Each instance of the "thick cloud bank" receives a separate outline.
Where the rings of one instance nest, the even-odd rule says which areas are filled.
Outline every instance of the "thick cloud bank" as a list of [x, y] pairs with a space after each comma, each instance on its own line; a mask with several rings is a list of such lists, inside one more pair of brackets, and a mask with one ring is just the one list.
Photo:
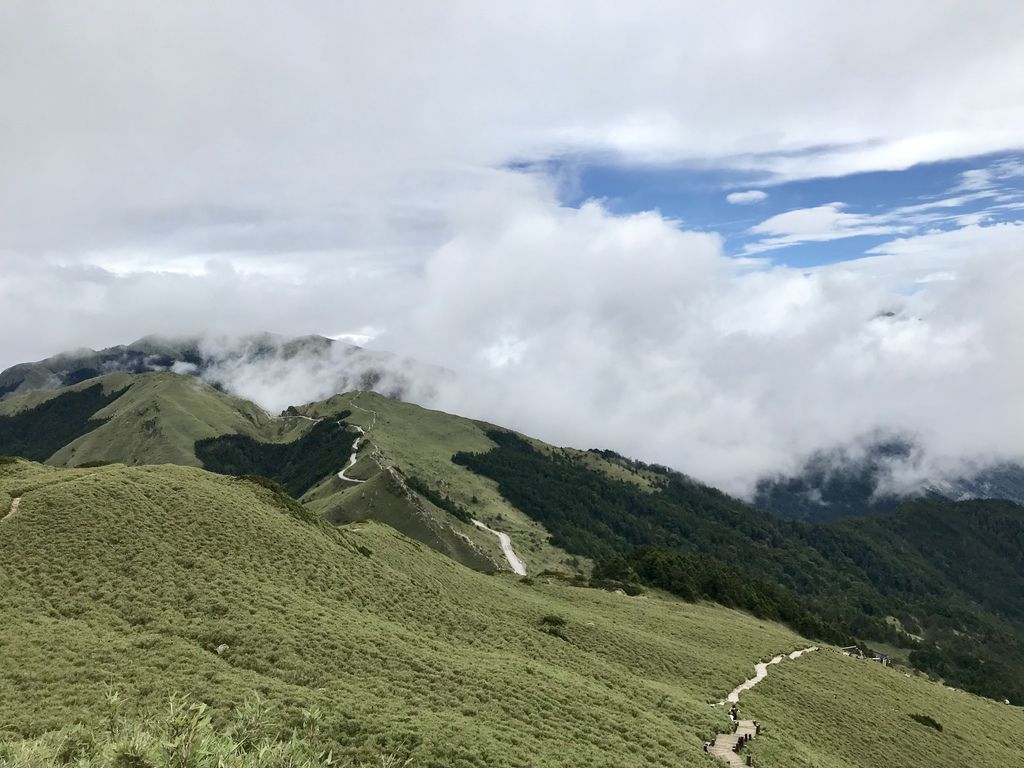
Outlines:
[[[79, 346], [106, 347], [149, 334], [320, 334], [351, 338], [454, 372], [424, 383], [416, 366], [393, 375], [416, 400], [522, 429], [550, 441], [610, 448], [670, 465], [737, 492], [748, 492], [758, 475], [795, 468], [803, 456], [879, 432], [917, 438], [921, 454], [892, 481], [910, 484], [929, 468], [1024, 455], [1024, 409], [1021, 405], [1024, 225], [965, 215], [944, 196], [881, 212], [833, 197], [784, 203], [787, 183], [1019, 150], [1024, 132], [1024, 6], [1017, 0], [972, 4], [945, 2], [614, 3], [320, 2], [281, 4], [14, 0], [0, 8], [0, 366]], [[760, 236], [736, 259], [725, 257], [719, 237], [650, 212], [620, 217], [599, 199], [571, 209], [559, 203], [576, 163], [715, 170], [731, 181], [708, 191]], [[231, 365], [219, 375], [271, 409], [321, 396], [367, 373], [344, 356]], [[868, 236], [893, 239], [859, 260], [805, 271], [784, 266], [788, 248]], [[998, 185], [1019, 163], [970, 170], [952, 193], [960, 200], [983, 198], [1009, 218], [1022, 204]]]
[[[592, 202], [579, 210], [562, 208], [541, 197], [502, 206], [483, 199], [473, 221], [428, 261], [422, 298], [403, 333], [424, 357], [472, 375], [458, 378], [458, 388], [444, 393], [440, 406], [487, 417], [553, 440], [587, 446], [610, 446], [642, 458], [666, 462], [708, 481], [745, 494], [759, 474], [793, 469], [797, 457], [875, 433], [903, 434], [919, 441], [925, 453], [905, 468], [901, 482], [956, 469], [960, 459], [1024, 456], [1024, 410], [1018, 385], [1024, 375], [1024, 301], [1024, 225], [979, 227], [891, 242], [869, 259], [808, 271], [755, 265], [723, 257], [714, 235], [684, 232], [653, 213], [619, 219]], [[400, 348], [399, 337], [381, 339]]]
[[[268, 324], [281, 333], [368, 331], [370, 348], [385, 349], [451, 370], [452, 376], [398, 362], [393, 381], [404, 381], [411, 400], [513, 427], [553, 442], [613, 449], [670, 465], [735, 492], [748, 493], [759, 475], [795, 469], [805, 455], [879, 433], [913, 437], [923, 449], [893, 476], [902, 484], [974, 463], [1024, 456], [1024, 415], [1019, 386], [1024, 377], [1024, 301], [1024, 225], [976, 226], [889, 242], [868, 258], [808, 271], [725, 257], [715, 234], [687, 232], [655, 213], [616, 217], [595, 201], [575, 209], [560, 205], [543, 179], [503, 172], [461, 205], [446, 242], [423, 255], [423, 267], [350, 277], [340, 269], [282, 279], [213, 262], [198, 276], [146, 272], [121, 276], [33, 262], [24, 270], [47, 291], [19, 292], [17, 283], [3, 282], [1, 320], [19, 342], [55, 348], [125, 341], [144, 330], [168, 334], [209, 330], [240, 334]], [[368, 369], [393, 366], [384, 358], [370, 362], [335, 354], [229, 365], [218, 374], [230, 387], [273, 410], [330, 394], [342, 374], [355, 384]], [[45, 342], [40, 341], [38, 317], [47, 317]]]

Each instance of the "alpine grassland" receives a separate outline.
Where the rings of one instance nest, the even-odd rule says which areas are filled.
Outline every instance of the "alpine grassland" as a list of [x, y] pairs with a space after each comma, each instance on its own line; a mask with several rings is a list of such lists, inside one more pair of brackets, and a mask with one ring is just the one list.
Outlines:
[[[701, 743], [730, 728], [725, 708], [714, 704], [751, 673], [754, 662], [809, 643], [781, 625], [708, 603], [690, 603], [653, 591], [636, 596], [576, 586], [556, 576], [526, 578], [473, 571], [384, 525], [364, 521], [333, 527], [290, 498], [271, 480], [222, 476], [181, 466], [58, 468], [10, 458], [0, 462], [0, 510], [14, 510], [0, 521], [0, 763], [15, 766], [327, 766], [711, 766]], [[930, 767], [1013, 765], [1022, 748], [1020, 711], [867, 662], [854, 662], [827, 650], [772, 667], [767, 680], [741, 700], [743, 715], [761, 718], [766, 730], [753, 745], [755, 764], [769, 766], [917, 765], [925, 743]], [[927, 717], [944, 728], [921, 725]]]
[[[556, 578], [522, 579], [473, 571], [383, 525], [363, 522], [334, 527], [308, 515], [268, 484], [177, 466], [54, 468], [19, 460], [0, 465], [0, 508], [19, 498], [18, 510], [0, 523], [0, 646], [0, 724], [8, 755], [47, 755], [74, 727], [98, 736], [97, 764], [103, 764], [111, 695], [116, 695], [127, 732], [140, 732], [137, 756], [118, 765], [200, 765], [174, 762], [162, 744], [172, 695], [208, 707], [212, 741], [233, 732], [241, 712], [258, 695], [272, 723], [259, 738], [286, 744], [312, 711], [318, 712], [317, 750], [344, 764], [393, 756], [417, 766], [707, 765], [700, 742], [727, 727], [725, 712], [709, 705], [747, 675], [753, 660], [805, 643], [784, 627], [711, 605], [689, 604], [656, 594], [635, 597], [572, 586]], [[559, 617], [557, 635], [549, 632], [552, 615]]]
[[900, 668], [885, 667], [873, 661], [844, 656], [834, 649], [806, 655], [797, 662], [773, 666], [766, 680], [741, 698], [743, 715], [761, 720], [763, 733], [748, 746], [755, 766], [801, 765], [822, 768], [862, 768], [869, 765], [890, 768], [954, 765], [976, 768], [995, 768], [1021, 765], [1024, 760], [1024, 710], [942, 686]]
[[459, 452], [452, 461], [497, 482], [501, 495], [548, 529], [553, 543], [571, 553], [596, 559], [595, 576], [625, 582], [637, 580], [689, 599], [705, 598], [785, 623], [806, 636], [845, 646], [855, 640], [900, 646], [911, 664], [951, 684], [999, 700], [1024, 703], [1024, 641], [1020, 640], [1024, 619], [1024, 575], [1019, 566], [1024, 556], [1024, 506], [997, 500], [951, 502], [927, 499], [910, 502], [885, 515], [847, 519], [830, 526], [784, 521], [667, 468], [643, 467], [662, 476], [654, 491], [594, 469], [571, 454], [542, 449], [515, 433], [496, 429], [486, 433], [497, 447], [482, 453]]
[[[203, 466], [194, 449], [197, 441], [225, 435], [250, 436], [268, 444], [292, 441], [307, 432], [312, 422], [295, 418], [273, 418], [251, 402], [225, 394], [194, 377], [165, 373], [126, 374], [115, 373], [61, 389], [37, 391], [0, 401], [0, 452], [26, 456], [60, 466], [74, 466], [93, 461], [109, 461], [131, 464], [173, 463], [191, 466]], [[59, 428], [53, 428], [46, 419], [51, 413], [60, 418]], [[34, 450], [24, 451], [26, 441]]]
[[[546, 570], [577, 571], [586, 561], [552, 545], [546, 529], [507, 500], [498, 490], [497, 483], [453, 463], [450, 458], [459, 451], [486, 452], [497, 446], [486, 434], [492, 425], [391, 399], [372, 392], [361, 391], [342, 394], [300, 409], [308, 417], [322, 417], [348, 411], [347, 423], [359, 426], [368, 431], [368, 438], [350, 475], [357, 478], [369, 478], [378, 472], [381, 465], [398, 467], [407, 477], [415, 478], [471, 516], [511, 536], [517, 552], [528, 564], [531, 574]], [[504, 563], [504, 558], [494, 537], [468, 526], [459, 529], [490, 553], [495, 562]], [[352, 501], [322, 493], [317, 493], [314, 506], [329, 516], [337, 505], [351, 506]], [[330, 481], [329, 489], [356, 496], [360, 492]], [[458, 521], [458, 517], [444, 512], [443, 517]]]

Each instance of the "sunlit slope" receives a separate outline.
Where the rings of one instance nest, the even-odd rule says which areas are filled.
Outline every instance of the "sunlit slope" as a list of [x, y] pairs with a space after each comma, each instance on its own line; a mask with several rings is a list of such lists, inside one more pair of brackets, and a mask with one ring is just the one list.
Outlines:
[[[72, 386], [13, 397], [0, 402], [0, 417], [16, 417], [19, 424], [7, 426], [13, 437], [5, 441], [0, 430], [0, 454], [24, 455], [62, 467], [112, 461], [132, 465], [171, 463], [212, 469], [230, 474], [267, 474], [284, 483], [295, 496], [304, 493], [309, 484], [296, 488], [286, 478], [304, 470], [318, 485], [304, 496], [311, 509], [335, 522], [368, 519], [381, 520], [474, 568], [492, 570], [509, 567], [495, 536], [470, 524], [470, 514], [514, 535], [533, 573], [555, 566], [569, 571], [568, 556], [547, 546], [546, 532], [505, 503], [490, 484], [449, 463], [454, 450], [484, 448], [490, 444], [474, 422], [362, 392], [332, 399], [333, 408], [315, 408], [313, 417], [292, 412], [272, 418], [255, 404], [222, 392], [194, 377], [165, 373], [133, 374], [111, 374]], [[201, 453], [197, 444], [237, 434], [261, 444], [287, 444], [295, 446], [286, 459], [259, 462], [259, 467], [246, 467], [246, 449], [237, 455], [212, 447]], [[369, 433], [361, 451], [364, 457], [349, 476], [375, 478], [366, 486], [338, 479], [335, 474], [345, 466], [356, 432], [318, 421], [322, 415], [365, 424]], [[471, 511], [458, 518], [432, 504], [405, 483], [410, 476], [469, 505], [474, 494], [480, 494]], [[344, 406], [350, 401], [364, 401], [382, 414], [378, 425], [372, 412]], [[329, 427], [332, 434], [329, 443], [303, 438]], [[235, 457], [225, 465], [209, 464], [207, 454]], [[466, 482], [466, 490], [452, 493], [447, 484], [451, 478]], [[69, 424], [62, 439], [52, 425]]]
[[[100, 718], [104, 683], [112, 683], [138, 708], [162, 707], [168, 691], [191, 691], [223, 711], [254, 689], [287, 714], [312, 705], [322, 707], [336, 754], [376, 756], [383, 746], [409, 752], [417, 766], [543, 766], [572, 765], [706, 765], [700, 740], [726, 725], [723, 711], [707, 705], [748, 674], [753, 660], [804, 642], [786, 629], [725, 609], [653, 597], [636, 598], [553, 583], [481, 574], [375, 523], [334, 528], [312, 521], [259, 485], [175, 466], [63, 470], [20, 462], [0, 466], [0, 505], [20, 496], [18, 512], [0, 523], [0, 645], [0, 722], [13, 735], [34, 735], [72, 720]], [[545, 615], [565, 620], [560, 637], [543, 631]]]
[[944, 687], [917, 676], [872, 662], [845, 657], [833, 650], [807, 656], [798, 663], [774, 666], [766, 680], [742, 698], [743, 716], [761, 719], [765, 732], [750, 746], [756, 765], [784, 768], [803, 766], [830, 768], [957, 766], [976, 768], [1000, 768], [1024, 764], [1024, 710]]
[[[347, 421], [367, 430], [367, 438], [361, 448], [357, 462], [349, 474], [357, 478], [370, 478], [380, 473], [382, 467], [397, 467], [405, 476], [417, 478], [492, 528], [509, 534], [517, 553], [526, 563], [531, 574], [550, 569], [569, 571], [581, 567], [580, 560], [551, 545], [545, 528], [512, 505], [499, 493], [495, 482], [453, 463], [450, 458], [459, 451], [486, 452], [495, 445], [485, 434], [490, 425], [450, 414], [386, 398], [371, 392], [355, 392], [342, 394], [300, 409], [306, 415], [318, 417], [346, 410], [352, 411]], [[329, 516], [343, 517], [352, 497], [359, 495], [358, 487], [332, 481], [308, 495], [311, 506]], [[646, 479], [626, 473], [621, 467], [592, 454], [574, 451], [595, 467], [615, 477], [631, 477], [643, 485]], [[503, 557], [493, 536], [468, 528], [465, 532], [502, 563]], [[561, 451], [546, 445], [545, 450]]]
[[148, 373], [139, 375], [113, 374], [62, 389], [30, 393], [0, 402], [0, 416], [15, 415], [67, 394], [101, 386], [104, 393], [123, 392], [117, 399], [91, 416], [96, 427], [58, 450], [47, 461], [58, 466], [74, 466], [95, 461], [112, 461], [130, 464], [172, 463], [190, 466], [202, 466], [193, 449], [197, 440], [227, 434], [246, 434], [265, 442], [281, 442], [294, 439], [310, 427], [310, 421], [293, 418], [275, 419], [251, 402], [225, 394], [195, 378], [167, 373]]

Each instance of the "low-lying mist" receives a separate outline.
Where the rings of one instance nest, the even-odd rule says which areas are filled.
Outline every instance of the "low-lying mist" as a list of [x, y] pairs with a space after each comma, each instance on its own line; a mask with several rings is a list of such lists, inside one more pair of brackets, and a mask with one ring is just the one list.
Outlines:
[[323, 257], [280, 257], [294, 268], [287, 280], [272, 271], [238, 271], [226, 257], [196, 275], [142, 270], [113, 277], [98, 268], [11, 263], [49, 291], [10, 295], [0, 314], [11, 336], [4, 354], [47, 352], [82, 344], [125, 343], [125, 333], [206, 334], [210, 350], [224, 343], [213, 339], [270, 330], [285, 334], [364, 334], [366, 353], [339, 344], [265, 355], [226, 355], [205, 375], [272, 411], [328, 396], [341, 389], [369, 387], [413, 402], [500, 424], [554, 443], [613, 449], [638, 459], [665, 464], [734, 493], [750, 496], [760, 476], [796, 472], [813, 453], [858, 444], [873, 435], [898, 435], [916, 446], [885, 475], [892, 488], [913, 489], [924, 481], [1024, 456], [1023, 343], [1024, 224], [974, 226], [891, 241], [862, 259], [809, 269], [726, 256], [717, 234], [691, 231], [655, 212], [621, 217], [595, 201], [576, 208], [560, 205], [549, 186], [519, 174], [509, 174], [454, 206], [443, 244], [424, 248], [411, 266], [382, 263], [371, 270], [343, 269]]

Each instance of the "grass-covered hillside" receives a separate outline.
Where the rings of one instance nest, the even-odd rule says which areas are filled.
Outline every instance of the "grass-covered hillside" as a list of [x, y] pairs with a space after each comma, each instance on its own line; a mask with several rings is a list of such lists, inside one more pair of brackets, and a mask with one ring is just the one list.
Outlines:
[[[43, 446], [30, 456], [62, 467], [102, 461], [114, 461], [129, 464], [172, 463], [193, 466], [202, 466], [194, 451], [196, 441], [225, 434], [251, 435], [267, 442], [287, 442], [307, 431], [311, 423], [301, 419], [279, 419], [271, 417], [253, 403], [227, 395], [195, 378], [168, 373], [112, 374], [61, 389], [40, 391], [0, 401], [0, 454], [26, 455], [21, 446], [4, 437], [15, 423], [28, 440]], [[44, 416], [49, 412], [73, 413], [73, 421], [81, 427], [72, 436], [54, 431]]]
[[498, 563], [505, 561], [494, 535], [482, 533], [464, 520], [468, 516], [510, 535], [517, 554], [526, 562], [530, 574], [547, 570], [576, 571], [584, 565], [579, 559], [552, 545], [546, 529], [503, 497], [494, 481], [453, 463], [450, 458], [459, 451], [488, 451], [496, 445], [487, 437], [488, 426], [465, 418], [391, 399], [371, 392], [353, 392], [299, 409], [307, 416], [318, 418], [349, 412], [345, 422], [366, 429], [367, 437], [361, 446], [357, 462], [348, 474], [356, 478], [377, 480], [362, 486], [331, 479], [305, 497], [311, 508], [334, 520], [356, 519], [368, 515], [392, 523], [396, 503], [406, 506], [399, 491], [397, 500], [379, 492], [382, 486], [394, 488], [396, 481], [384, 476], [387, 468], [395, 468], [405, 478], [413, 480], [413, 489], [425, 489], [427, 494], [416, 492], [416, 506], [427, 511], [402, 514], [406, 520], [427, 519], [427, 524], [442, 523], [469, 537]]
[[[958, 687], [1017, 703], [1024, 701], [1024, 577], [1018, 566], [1024, 556], [1024, 509], [1012, 504], [919, 502], [882, 516], [824, 526], [783, 521], [666, 469], [641, 465], [608, 452], [560, 449], [478, 422], [364, 392], [342, 394], [271, 417], [253, 404], [221, 392], [193, 377], [163, 374], [115, 374], [54, 391], [32, 393], [0, 401], [0, 453], [15, 453], [67, 467], [105, 462], [193, 465], [230, 475], [266, 475], [282, 484], [310, 513], [334, 523], [374, 519], [479, 571], [519, 569], [529, 573], [590, 574], [592, 558], [599, 560], [598, 579], [643, 582], [689, 599], [706, 598], [787, 624], [805, 635], [832, 642], [865, 641]], [[356, 461], [349, 467], [349, 455], [358, 437]]]
[[909, 662], [954, 684], [996, 698], [1024, 704], [1024, 570], [1024, 508], [1010, 502], [982, 501], [960, 503], [918, 502], [889, 515], [847, 520], [832, 526], [786, 522], [671, 471], [662, 471], [654, 489], [598, 472], [577, 457], [542, 450], [516, 434], [495, 429], [488, 434], [497, 447], [482, 453], [458, 453], [453, 461], [496, 482], [502, 495], [551, 531], [554, 543], [574, 553], [599, 559], [598, 575], [622, 580], [639, 579], [689, 598], [704, 596], [788, 623], [805, 633], [835, 642], [880, 641], [901, 645]]
[[[965, 768], [1002, 768], [1024, 764], [1024, 711], [935, 684], [898, 670], [830, 651], [807, 655], [798, 663], [777, 665], [763, 682], [742, 698], [744, 715], [760, 719], [765, 732], [749, 746], [756, 766], [800, 765], [821, 768], [863, 768], [870, 765], [891, 768], [919, 768], [923, 766], [959, 765]], [[813, 732], [814, 739], [798, 737]], [[789, 723], [801, 723], [796, 730]]]
[[[728, 727], [724, 709], [709, 705], [750, 674], [754, 660], [807, 644], [786, 628], [710, 604], [689, 604], [655, 594], [635, 598], [539, 578], [532, 581], [475, 572], [379, 524], [326, 525], [271, 487], [181, 466], [58, 469], [19, 460], [0, 464], [0, 509], [20, 498], [15, 513], [0, 521], [0, 733], [0, 760], [19, 765], [201, 766], [225, 756], [225, 765], [294, 765], [359, 764], [426, 766], [710, 766], [701, 741]], [[818, 748], [819, 732], [788, 713], [800, 703], [780, 696], [757, 704], [757, 714], [771, 727], [756, 746], [773, 751], [772, 766], [808, 765], [805, 756]], [[957, 727], [975, 762], [935, 757], [931, 767], [1011, 764], [1019, 746], [1013, 737], [990, 743], [991, 703], [959, 693]], [[872, 666], [864, 693], [880, 712], [922, 709], [920, 695], [945, 696], [939, 685], [906, 678]], [[842, 739], [848, 702], [822, 697], [816, 705]], [[842, 660], [825, 654], [808, 685], [826, 691]], [[1024, 732], [1020, 711], [1004, 706], [1002, 727]], [[910, 765], [916, 744], [895, 744], [896, 765]], [[801, 660], [773, 668], [772, 675], [800, 671]], [[856, 755], [861, 737], [851, 735], [842, 748]], [[845, 696], [859, 696], [855, 679], [843, 681]], [[951, 711], [933, 708], [924, 713], [949, 720]], [[190, 697], [171, 705], [172, 693]]]
[[[495, 536], [470, 523], [475, 517], [495, 529], [508, 532], [531, 573], [551, 569], [575, 571], [584, 565], [549, 544], [545, 530], [498, 495], [495, 484], [449, 462], [450, 455], [461, 450], [485, 450], [492, 445], [478, 423], [366, 392], [349, 394], [273, 417], [251, 402], [226, 394], [194, 377], [169, 373], [117, 374], [91, 379], [69, 387], [36, 391], [0, 400], [0, 454], [19, 455], [61, 467], [116, 462], [133, 465], [169, 463], [207, 468], [225, 474], [270, 476], [329, 520], [377, 519], [473, 567], [487, 571], [509, 567]], [[336, 473], [347, 464], [358, 425], [368, 431], [357, 463], [348, 476], [373, 481], [364, 485], [336, 478]]]
[[20, 497], [17, 512], [0, 523], [0, 646], [0, 724], [8, 740], [38, 736], [76, 721], [102, 726], [106, 713], [105, 686], [119, 690], [129, 713], [163, 710], [170, 692], [186, 692], [212, 706], [216, 721], [225, 723], [253, 691], [265, 698], [284, 730], [301, 721], [304, 708], [323, 711], [323, 739], [336, 756], [370, 759], [381, 752], [407, 755], [423, 766], [564, 765], [567, 748], [578, 765], [701, 765], [700, 740], [724, 724], [724, 713], [707, 705], [744, 677], [756, 658], [802, 644], [790, 631], [727, 610], [654, 597], [638, 598], [551, 583], [480, 574], [376, 524], [362, 523], [336, 528], [316, 522], [260, 485], [181, 467], [55, 469], [18, 461], [0, 467], [0, 508]]

